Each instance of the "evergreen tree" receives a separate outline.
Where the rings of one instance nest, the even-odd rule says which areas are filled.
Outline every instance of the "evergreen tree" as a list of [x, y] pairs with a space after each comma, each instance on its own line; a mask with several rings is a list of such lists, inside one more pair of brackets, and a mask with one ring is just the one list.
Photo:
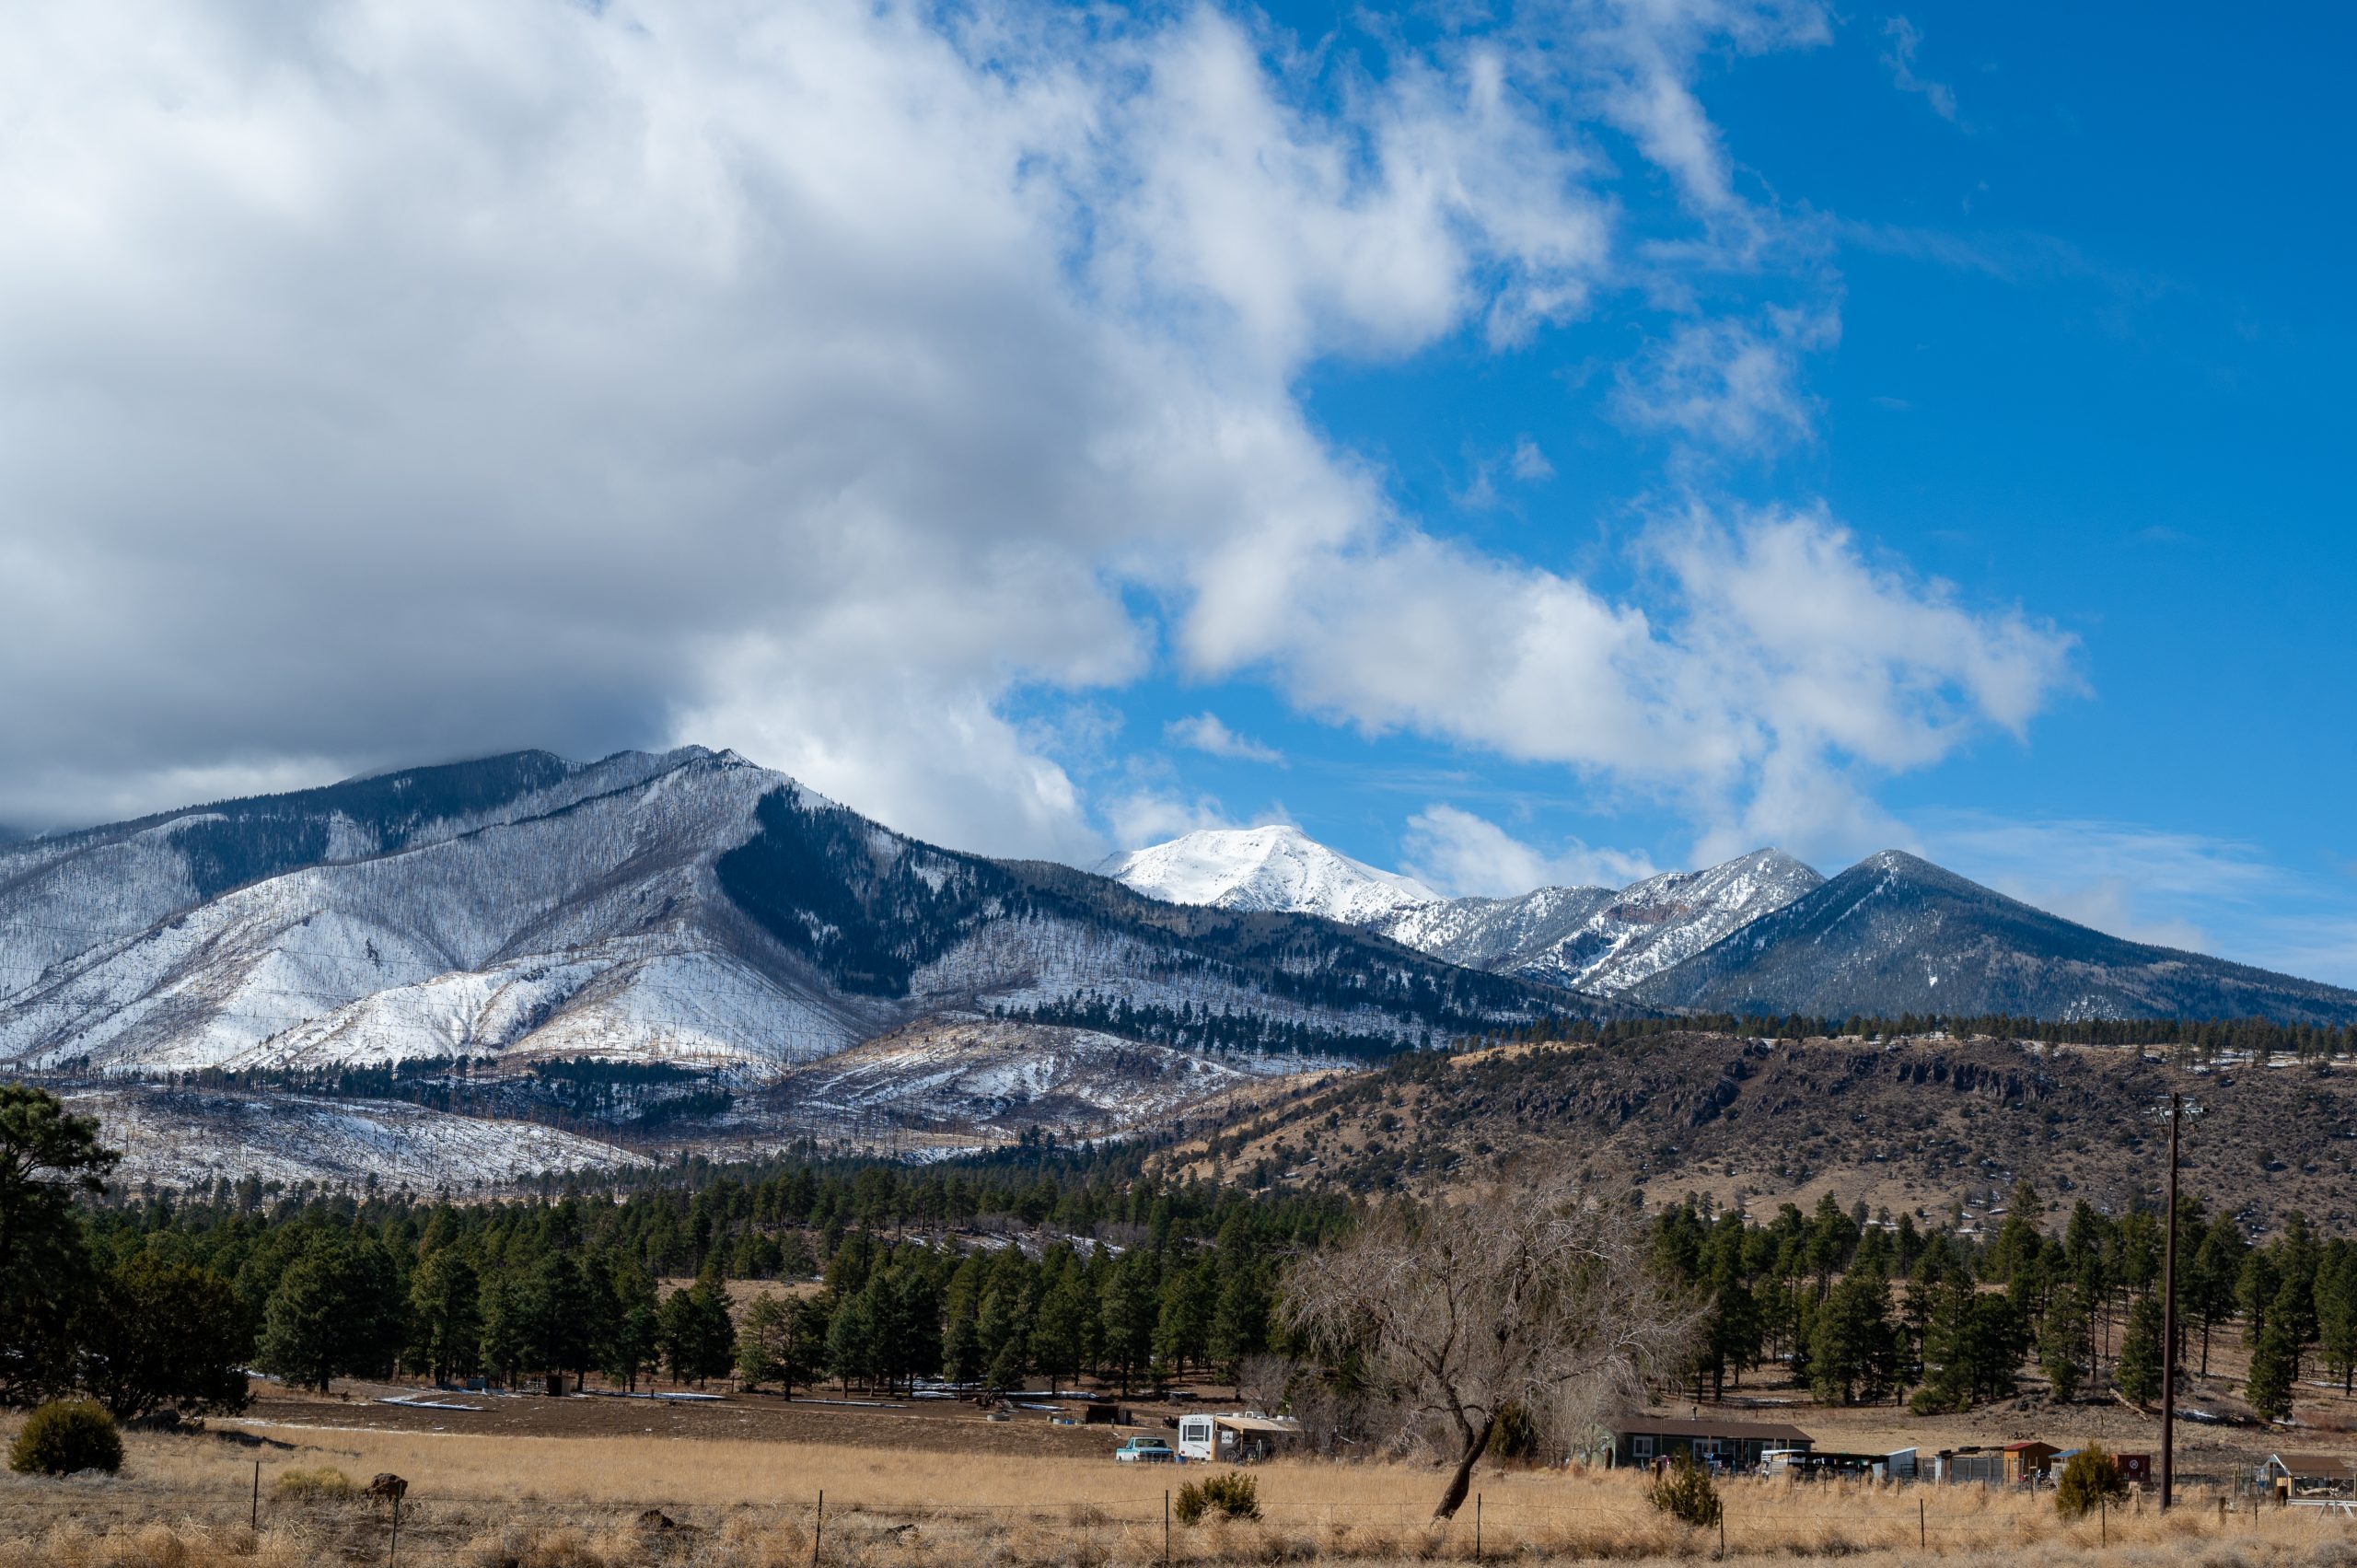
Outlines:
[[1093, 1305], [1078, 1269], [1064, 1272], [1044, 1295], [1034, 1318], [1031, 1351], [1039, 1370], [1050, 1376], [1051, 1393], [1060, 1388], [1062, 1380], [1076, 1375], [1087, 1351], [1087, 1329]]
[[519, 1283], [511, 1272], [501, 1270], [482, 1280], [479, 1293], [481, 1318], [480, 1361], [486, 1376], [496, 1383], [513, 1387], [530, 1353], [529, 1324]]
[[86, 1389], [119, 1419], [134, 1419], [165, 1408], [187, 1414], [239, 1411], [248, 1401], [248, 1377], [242, 1369], [251, 1353], [253, 1339], [246, 1308], [228, 1281], [210, 1269], [143, 1251], [116, 1265], [106, 1281], [95, 1317], [86, 1329], [82, 1381]]
[[2297, 1347], [2284, 1329], [2272, 1323], [2260, 1331], [2252, 1354], [2245, 1398], [2261, 1420], [2280, 1420], [2290, 1416], [2296, 1380]]
[[1154, 1343], [1155, 1357], [1181, 1376], [1190, 1363], [1200, 1364], [1207, 1357], [1212, 1322], [1218, 1302], [1209, 1263], [1165, 1271]]
[[75, 1206], [77, 1198], [99, 1194], [120, 1155], [99, 1144], [97, 1120], [70, 1114], [56, 1097], [21, 1084], [0, 1085], [0, 1404], [33, 1404], [71, 1388], [76, 1372], [75, 1320], [97, 1291], [97, 1274]]
[[591, 1293], [580, 1267], [569, 1251], [558, 1250], [542, 1254], [521, 1285], [521, 1311], [530, 1363], [549, 1371], [584, 1372], [595, 1358], [594, 1321], [589, 1308]]
[[1158, 1301], [1155, 1284], [1151, 1254], [1134, 1250], [1125, 1255], [1112, 1269], [1100, 1299], [1100, 1318], [1106, 1358], [1116, 1373], [1121, 1393], [1127, 1394], [1134, 1378], [1146, 1366], [1152, 1354], [1154, 1331], [1158, 1322]]
[[2083, 1290], [2074, 1283], [2052, 1293], [2040, 1325], [2038, 1342], [2040, 1366], [2051, 1384], [2055, 1400], [2064, 1402], [2074, 1400], [2084, 1388], [2089, 1373], [2094, 1314]]
[[382, 1248], [372, 1237], [321, 1231], [283, 1276], [266, 1304], [257, 1358], [262, 1369], [325, 1393], [335, 1376], [381, 1376], [390, 1371], [399, 1349], [401, 1327], [393, 1269]]
[[605, 1295], [610, 1306], [610, 1331], [602, 1337], [602, 1372], [634, 1392], [638, 1377], [656, 1365], [661, 1355], [663, 1318], [656, 1281], [636, 1260], [623, 1256], [612, 1260], [607, 1271]]
[[874, 1300], [863, 1290], [842, 1300], [831, 1315], [827, 1336], [826, 1362], [830, 1371], [842, 1385], [872, 1385], [877, 1376], [880, 1358], [877, 1347], [879, 1327], [875, 1319]]
[[776, 1382], [790, 1400], [795, 1385], [814, 1379], [822, 1361], [827, 1323], [823, 1311], [813, 1300], [764, 1292], [749, 1306], [738, 1333], [737, 1369], [747, 1388]]
[[2180, 1290], [2192, 1317], [2199, 1322], [2201, 1335], [2200, 1374], [2207, 1376], [2210, 1339], [2212, 1329], [2232, 1314], [2247, 1247], [2231, 1215], [2222, 1214], [2207, 1227]]
[[2118, 1364], [2118, 1382], [2122, 1394], [2140, 1404], [2150, 1404], [2160, 1396], [2164, 1373], [2163, 1335], [2165, 1315], [2161, 1298], [2154, 1293], [2140, 1296], [2129, 1314]]
[[1887, 1281], [1878, 1273], [1852, 1271], [1835, 1287], [1817, 1313], [1810, 1354], [1810, 1385], [1821, 1401], [1837, 1405], [1876, 1402], [1890, 1392], [1894, 1359]]
[[2344, 1397], [2351, 1393], [2353, 1381], [2357, 1381], [2357, 1243], [2337, 1237], [2326, 1249], [2318, 1270], [2315, 1290], [2315, 1303], [2319, 1342], [2327, 1367], [2342, 1377]]
[[427, 1255], [412, 1276], [409, 1307], [409, 1345], [403, 1361], [435, 1381], [470, 1375], [478, 1365], [482, 1336], [478, 1278], [470, 1262], [456, 1247], [445, 1247]]

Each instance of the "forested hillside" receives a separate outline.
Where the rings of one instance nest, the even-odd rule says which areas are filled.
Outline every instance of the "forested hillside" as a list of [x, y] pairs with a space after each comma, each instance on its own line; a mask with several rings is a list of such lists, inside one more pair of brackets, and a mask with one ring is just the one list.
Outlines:
[[2184, 1143], [2187, 1179], [2233, 1213], [2270, 1224], [2296, 1207], [2333, 1227], [2357, 1227], [2357, 1067], [2350, 1031], [2280, 1026], [2087, 1021], [2052, 1028], [1995, 1017], [1935, 1031], [1922, 1019], [1827, 1021], [1717, 1019], [1705, 1030], [1674, 1019], [1551, 1027], [1332, 1083], [1234, 1117], [1221, 1132], [1170, 1153], [1171, 1169], [1273, 1184], [1359, 1191], [1419, 1191], [1475, 1179], [1540, 1151], [1566, 1152], [1600, 1177], [1631, 1182], [1658, 1198], [1707, 1191], [1726, 1205], [1815, 1202], [1819, 1193], [1962, 1224], [2030, 1171], [2057, 1197], [2086, 1197], [2112, 1214], [2158, 1201], [2165, 1141], [2154, 1112], [2172, 1090], [2192, 1096], [2203, 1109]]

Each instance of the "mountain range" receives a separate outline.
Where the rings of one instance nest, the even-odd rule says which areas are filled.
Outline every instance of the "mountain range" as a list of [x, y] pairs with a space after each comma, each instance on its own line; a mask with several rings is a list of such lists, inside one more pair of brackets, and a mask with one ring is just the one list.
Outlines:
[[[1616, 889], [1549, 887], [1507, 899], [1444, 898], [1416, 880], [1351, 861], [1287, 827], [1199, 834], [1118, 857], [1099, 869], [986, 858], [915, 841], [731, 752], [690, 749], [577, 763], [540, 751], [408, 770], [0, 844], [0, 1068], [49, 1076], [143, 1141], [134, 1167], [181, 1181], [252, 1167], [256, 1138], [282, 1140], [272, 1168], [503, 1179], [535, 1161], [618, 1165], [642, 1158], [656, 1126], [672, 1146], [747, 1150], [877, 1124], [932, 1147], [965, 1146], [1034, 1127], [1086, 1137], [1157, 1124], [1270, 1075], [1332, 1069], [1555, 1017], [1705, 1012], [2272, 1017], [2304, 1023], [2357, 1022], [2357, 993], [2120, 940], [2036, 911], [1903, 854], [1878, 854], [1829, 880], [1775, 849]], [[582, 1075], [625, 1087], [594, 1123], [494, 1135], [498, 1119], [578, 1108]], [[338, 1096], [366, 1091], [404, 1109], [350, 1114]]]
[[2185, 951], [2125, 941], [2044, 912], [1903, 852], [1883, 851], [1829, 880], [1784, 852], [1768, 847], [1701, 871], [1663, 873], [1620, 889], [1549, 886], [1513, 898], [1444, 898], [1412, 879], [1366, 866], [1281, 826], [1202, 831], [1110, 860], [1100, 869], [1141, 892], [1221, 907], [1298, 911], [1350, 921], [1447, 961], [1665, 1011], [1828, 1016], [1925, 1015], [2044, 1018], [2263, 1016], [2288, 1023], [2339, 1025], [2357, 1021], [2357, 993]]
[[[946, 1028], [971, 1052], [1024, 1051], [1091, 1079], [1147, 1046], [1157, 1079], [1216, 1054], [1226, 1076], [1382, 1055], [1571, 1009], [1573, 998], [1533, 981], [1453, 966], [1353, 926], [1293, 913], [1187, 909], [1061, 865], [992, 861], [911, 840], [734, 754], [691, 748], [665, 754], [622, 753], [585, 766], [540, 751], [389, 773], [298, 793], [231, 801], [0, 847], [0, 1064], [102, 1080], [226, 1073], [285, 1086], [368, 1063], [528, 1074], [585, 1058], [705, 1076], [750, 1092], [881, 1037]], [[1032, 1071], [998, 1109], [1098, 1104], [1097, 1124], [1122, 1125], [1100, 1088], [1066, 1096], [1057, 1071]], [[945, 1074], [938, 1051], [909, 1055], [911, 1082]], [[824, 1103], [796, 1103], [795, 1125], [823, 1120]]]

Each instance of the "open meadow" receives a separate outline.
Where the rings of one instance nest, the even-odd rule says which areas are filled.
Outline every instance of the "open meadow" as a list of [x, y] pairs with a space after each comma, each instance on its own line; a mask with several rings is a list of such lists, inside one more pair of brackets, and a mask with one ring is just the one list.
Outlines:
[[[945, 1452], [942, 1447], [659, 1434], [540, 1436], [336, 1426], [322, 1419], [181, 1434], [132, 1434], [119, 1478], [0, 1478], [0, 1568], [167, 1568], [389, 1562], [489, 1568], [610, 1568], [645, 1563], [771, 1568], [805, 1564], [1091, 1564], [1538, 1561], [1789, 1560], [1824, 1556], [1878, 1562], [1933, 1557], [1960, 1563], [2024, 1560], [2258, 1568], [2272, 1564], [2357, 1565], [2357, 1520], [2315, 1508], [2271, 1506], [2198, 1490], [2165, 1518], [2145, 1498], [2076, 1523], [2058, 1517], [2050, 1493], [1739, 1479], [1721, 1483], [1724, 1530], [1681, 1526], [1648, 1505], [1641, 1476], [1596, 1470], [1483, 1469], [1475, 1504], [1446, 1527], [1427, 1518], [1441, 1476], [1428, 1465], [1284, 1460], [1255, 1467], [1262, 1519], [1165, 1526], [1166, 1492], [1213, 1469], [1115, 1466], [1101, 1453]], [[387, 1470], [409, 1481], [397, 1544], [389, 1505], [345, 1494], [326, 1470], [361, 1484]]]

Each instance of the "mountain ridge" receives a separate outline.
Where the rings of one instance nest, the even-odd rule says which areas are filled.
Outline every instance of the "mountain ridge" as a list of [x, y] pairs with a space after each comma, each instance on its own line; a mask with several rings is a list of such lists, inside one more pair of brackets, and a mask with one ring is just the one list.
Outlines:
[[1372, 1056], [1576, 1005], [1559, 992], [1445, 965], [1355, 929], [1288, 913], [1173, 922], [1131, 893], [1086, 874], [963, 854], [908, 838], [733, 753], [686, 748], [578, 763], [529, 752], [163, 813], [0, 852], [0, 1062], [35, 1070], [80, 1063], [118, 1074], [321, 1067], [344, 1062], [580, 1056], [691, 1061], [729, 1073], [774, 1074], [936, 1013], [1110, 1016], [1159, 1046]]
[[2201, 954], [2128, 941], [2036, 909], [1907, 852], [1886, 849], [1631, 990], [1631, 999], [1676, 1009], [1770, 1014], [2012, 1015], [2062, 1020], [2094, 1017], [2270, 1017], [2281, 1022], [2333, 1025], [2357, 1021], [2357, 993]]

